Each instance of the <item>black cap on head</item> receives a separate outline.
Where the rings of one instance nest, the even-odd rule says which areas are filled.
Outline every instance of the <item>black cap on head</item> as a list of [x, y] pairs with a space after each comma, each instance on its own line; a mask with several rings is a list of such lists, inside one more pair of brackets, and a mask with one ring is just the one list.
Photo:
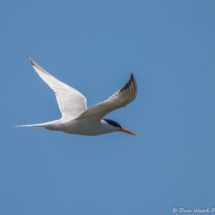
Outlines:
[[123, 128], [119, 125], [119, 124], [114, 121], [107, 119], [102, 119], [105, 121], [109, 124], [115, 127]]

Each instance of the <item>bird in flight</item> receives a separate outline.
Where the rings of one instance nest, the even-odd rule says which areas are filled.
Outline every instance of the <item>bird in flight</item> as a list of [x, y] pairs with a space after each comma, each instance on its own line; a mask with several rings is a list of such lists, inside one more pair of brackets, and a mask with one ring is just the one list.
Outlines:
[[137, 92], [137, 85], [133, 74], [131, 74], [130, 80], [118, 91], [106, 100], [92, 107], [87, 109], [86, 99], [85, 96], [75, 89], [65, 84], [58, 80], [43, 69], [37, 64], [29, 57], [28, 57], [33, 67], [38, 74], [50, 87], [55, 93], [59, 108], [62, 114], [61, 119], [49, 122], [39, 124], [25, 125], [21, 126], [37, 127], [41, 127], [49, 130], [60, 131], [70, 134], [84, 135], [89, 136], [93, 136], [105, 134], [113, 132], [123, 132], [137, 136], [138, 135], [126, 129], [121, 127], [119, 124], [112, 120], [107, 119], [103, 119], [107, 114], [117, 109], [124, 107], [135, 99]]

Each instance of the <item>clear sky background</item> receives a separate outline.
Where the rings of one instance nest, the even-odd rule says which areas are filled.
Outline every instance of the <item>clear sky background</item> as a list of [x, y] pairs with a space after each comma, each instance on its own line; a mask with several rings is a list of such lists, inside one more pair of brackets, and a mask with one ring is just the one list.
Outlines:
[[[172, 207], [193, 209], [194, 207], [207, 208], [215, 207], [215, 132], [215, 4], [214, 0], [166, 1], [122, 1], [118, 0], [110, 1], [57, 1], [53, 0], [23, 1], [11, 1], [0, 2], [0, 50], [1, 68], [0, 91], [1, 95], [0, 154], [0, 214], [5, 215], [126, 215], [153, 215], [172, 214]], [[87, 97], [88, 108], [108, 98], [127, 82], [132, 72], [137, 80], [138, 89], [136, 100], [124, 108], [111, 113], [105, 118], [114, 120], [124, 127], [138, 134], [140, 138], [122, 133], [115, 133], [93, 137], [70, 135], [64, 133], [50, 131], [40, 128], [15, 128], [16, 125], [40, 123], [58, 119], [61, 115], [53, 92], [40, 78], [35, 72], [25, 54], [27, 54], [42, 67], [58, 79], [75, 88]]]

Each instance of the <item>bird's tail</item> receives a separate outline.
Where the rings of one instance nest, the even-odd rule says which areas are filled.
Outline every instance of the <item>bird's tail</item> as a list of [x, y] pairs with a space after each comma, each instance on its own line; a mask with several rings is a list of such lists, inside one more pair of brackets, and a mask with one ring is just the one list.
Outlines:
[[48, 124], [46, 123], [42, 123], [40, 124], [34, 124], [28, 125], [24, 125], [14, 126], [17, 127], [44, 127]]
[[44, 123], [36, 124], [24, 125], [14, 126], [17, 127], [39, 127], [46, 128], [54, 123], [60, 122], [60, 120], [57, 120], [53, 121]]

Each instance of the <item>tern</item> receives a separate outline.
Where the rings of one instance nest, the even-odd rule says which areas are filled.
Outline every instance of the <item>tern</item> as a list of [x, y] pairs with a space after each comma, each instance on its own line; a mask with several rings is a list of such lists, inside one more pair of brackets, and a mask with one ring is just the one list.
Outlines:
[[117, 109], [124, 107], [134, 100], [137, 94], [137, 85], [134, 77], [132, 73], [130, 79], [123, 87], [110, 97], [106, 100], [88, 109], [87, 108], [86, 100], [85, 96], [75, 89], [65, 84], [58, 80], [47, 72], [37, 64], [28, 56], [27, 56], [31, 63], [33, 67], [38, 74], [49, 86], [55, 93], [58, 104], [62, 115], [61, 119], [49, 122], [39, 124], [25, 125], [21, 126], [37, 127], [41, 127], [50, 130], [57, 131], [61, 131], [70, 134], [93, 136], [105, 134], [113, 132], [123, 132], [137, 136], [138, 135], [122, 127], [117, 123], [115, 121], [103, 118], [109, 113]]

